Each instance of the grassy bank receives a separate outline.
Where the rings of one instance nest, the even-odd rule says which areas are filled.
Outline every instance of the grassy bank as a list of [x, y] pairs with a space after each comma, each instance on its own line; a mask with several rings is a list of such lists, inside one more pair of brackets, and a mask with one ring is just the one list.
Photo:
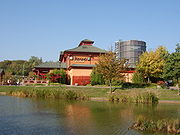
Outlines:
[[[140, 101], [144, 102], [146, 98], [144, 98], [144, 93], [151, 93], [157, 95], [157, 96], [159, 99], [160, 100], [173, 100], [180, 101], [180, 96], [176, 93], [178, 93], [177, 90], [155, 89], [157, 88], [141, 88], [123, 89], [116, 89], [115, 93], [113, 93], [113, 95], [110, 95], [109, 90], [109, 88], [105, 87], [98, 87], [100, 88], [94, 87], [83, 87], [77, 86], [79, 87], [71, 86], [65, 86], [61, 85], [63, 86], [0, 86], [0, 92], [4, 92], [11, 93], [19, 91], [23, 91], [26, 93], [28, 93], [38, 91], [37, 93], [37, 95], [40, 90], [42, 94], [43, 92], [48, 93], [54, 93], [54, 95], [61, 92], [63, 93], [66, 91], [72, 91], [78, 94], [86, 96], [91, 98], [92, 97], [112, 98], [112, 96], [116, 99], [114, 100], [121, 100], [122, 97], [134, 97], [135, 94], [139, 100]], [[46, 97], [52, 97], [49, 95], [47, 96], [43, 95]], [[30, 93], [31, 97], [33, 94], [31, 95]]]
[[128, 93], [130, 94], [124, 94], [120, 93], [116, 94], [111, 94], [109, 98], [109, 100], [115, 102], [113, 101], [124, 103], [138, 103], [151, 104], [158, 103], [159, 98], [156, 96], [157, 95], [151, 92], [141, 92], [137, 93], [133, 92]]
[[[46, 98], [62, 99], [75, 100], [87, 100], [90, 98], [82, 91], [68, 90], [68, 89], [60, 87], [42, 87], [23, 87], [11, 86], [6, 86], [2, 88], [5, 89], [6, 89], [6, 94], [9, 95], [21, 97], [29, 97]], [[0, 89], [1, 92], [5, 90]]]
[[131, 128], [138, 130], [145, 131], [161, 132], [164, 132], [165, 134], [169, 133], [176, 134], [180, 134], [180, 119], [170, 119], [154, 120], [148, 120], [150, 119], [139, 117], [141, 118], [138, 118], [134, 124], [133, 124]]

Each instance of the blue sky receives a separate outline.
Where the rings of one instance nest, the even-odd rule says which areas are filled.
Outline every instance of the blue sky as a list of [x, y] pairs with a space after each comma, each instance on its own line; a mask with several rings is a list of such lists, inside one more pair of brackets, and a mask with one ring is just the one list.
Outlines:
[[57, 61], [59, 56], [59, 52], [68, 49], [76, 47], [80, 41], [87, 38], [95, 41], [95, 46], [104, 49], [110, 49], [110, 46], [114, 46], [114, 42], [118, 40], [144, 40], [147, 44], [147, 50], [156, 48], [160, 45], [164, 45], [170, 52], [173, 52], [176, 46], [175, 45], [180, 42], [180, 0], [0, 0], [0, 61], [7, 60], [16, 60], [21, 59], [26, 60], [33, 56], [41, 57], [45, 61]]

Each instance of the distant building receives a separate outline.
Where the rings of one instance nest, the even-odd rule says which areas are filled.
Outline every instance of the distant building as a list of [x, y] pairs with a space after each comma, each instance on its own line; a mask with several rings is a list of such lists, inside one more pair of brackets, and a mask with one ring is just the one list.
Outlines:
[[106, 52], [106, 50], [101, 49], [97, 47], [93, 46], [94, 41], [93, 41], [86, 39], [82, 41], [81, 41], [79, 45], [77, 47], [60, 52], [59, 62], [56, 62], [44, 63], [34, 67], [34, 70], [33, 70], [35, 74], [36, 75], [41, 78], [44, 79], [46, 78], [46, 74], [49, 73], [50, 70], [57, 69], [63, 69], [66, 71], [67, 75], [67, 84], [74, 85], [86, 85], [90, 83], [90, 75], [92, 71], [93, 68], [98, 61], [101, 54], [105, 54]]
[[146, 51], [146, 42], [142, 41], [134, 40], [131, 40], [127, 41], [119, 41], [115, 42], [115, 50], [116, 54], [119, 59], [123, 59], [124, 58], [128, 60], [128, 64], [130, 68], [135, 68], [136, 65], [139, 61], [139, 57], [142, 53]]
[[66, 69], [66, 64], [65, 63], [55, 62], [47, 62], [43, 63], [39, 65], [34, 67], [33, 71], [35, 74], [36, 75], [41, 78], [43, 79], [47, 78], [44, 76], [51, 71], [49, 70], [60, 69]]
[[93, 45], [94, 41], [93, 41], [86, 39], [84, 40], [82, 40], [78, 46], [79, 47], [74, 47], [76, 48], [66, 50], [60, 53], [60, 55], [59, 59], [60, 63], [65, 63], [66, 67], [66, 70], [68, 77], [69, 84], [74, 85], [85, 85], [90, 83], [90, 75], [92, 71], [93, 68], [98, 61], [101, 54], [105, 54], [106, 52], [106, 50], [101, 49], [94, 46]]

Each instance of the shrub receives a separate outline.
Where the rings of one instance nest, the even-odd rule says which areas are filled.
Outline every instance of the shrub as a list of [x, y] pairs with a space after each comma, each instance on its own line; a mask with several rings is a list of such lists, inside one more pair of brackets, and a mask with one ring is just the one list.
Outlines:
[[114, 79], [112, 82], [112, 86], [120, 86], [124, 83], [123, 82], [122, 80]]
[[137, 122], [134, 122], [131, 128], [138, 130], [147, 131], [152, 131], [156, 132], [158, 131], [162, 132], [167, 133], [179, 134], [180, 132], [180, 120], [178, 119], [167, 119], [155, 120], [151, 120], [143, 117], [139, 117], [136, 121]]
[[105, 84], [105, 82], [103, 78], [102, 74], [98, 73], [96, 69], [94, 68], [91, 74], [91, 80], [90, 78], [91, 84], [92, 85], [101, 85]]
[[168, 87], [168, 83], [163, 81], [158, 81], [157, 84], [159, 86], [162, 88], [167, 88]]
[[141, 83], [139, 84], [144, 83], [145, 83], [145, 80], [142, 74], [143, 73], [135, 72], [133, 75], [132, 82], [135, 83], [139, 83], [137, 84]]
[[158, 100], [158, 98], [154, 93], [150, 92], [143, 92], [145, 93], [136, 94], [136, 93], [132, 95], [133, 94], [126, 95], [128, 94], [124, 94], [114, 95], [113, 94], [109, 95], [109, 101], [115, 101], [123, 103], [137, 103], [150, 104], [154, 104], [158, 103], [159, 98]]
[[144, 88], [150, 86], [150, 84], [142, 83], [134, 83], [126, 82], [122, 84], [122, 88]]
[[75, 100], [87, 100], [90, 98], [83, 93], [83, 92], [71, 90], [67, 90], [59, 88], [54, 89], [50, 88], [46, 89], [48, 88], [42, 88], [38, 87], [34, 88], [28, 87], [30, 88], [24, 89], [14, 90], [10, 90], [8, 93], [9, 95], [23, 97], [28, 97], [45, 98], [53, 98], [58, 99]]
[[65, 84], [66, 82], [66, 73], [63, 69], [57, 70], [59, 69], [54, 69], [56, 70], [51, 70], [46, 76], [49, 81], [50, 79], [50, 82], [55, 83], [60, 83]]

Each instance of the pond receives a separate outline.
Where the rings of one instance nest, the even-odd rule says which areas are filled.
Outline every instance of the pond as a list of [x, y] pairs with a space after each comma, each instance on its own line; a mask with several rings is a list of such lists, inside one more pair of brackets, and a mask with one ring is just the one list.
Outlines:
[[[140, 105], [132, 104], [125, 104], [105, 102], [85, 101], [81, 102], [79, 101], [69, 102], [61, 100], [45, 99], [24, 98], [5, 96], [0, 96], [0, 135], [152, 135], [153, 133], [144, 132], [140, 132], [129, 128], [137, 117], [149, 117], [153, 119], [174, 118], [180, 118], [180, 104], [166, 104], [150, 105], [138, 104]], [[163, 133], [154, 133], [157, 135], [163, 135]]]

